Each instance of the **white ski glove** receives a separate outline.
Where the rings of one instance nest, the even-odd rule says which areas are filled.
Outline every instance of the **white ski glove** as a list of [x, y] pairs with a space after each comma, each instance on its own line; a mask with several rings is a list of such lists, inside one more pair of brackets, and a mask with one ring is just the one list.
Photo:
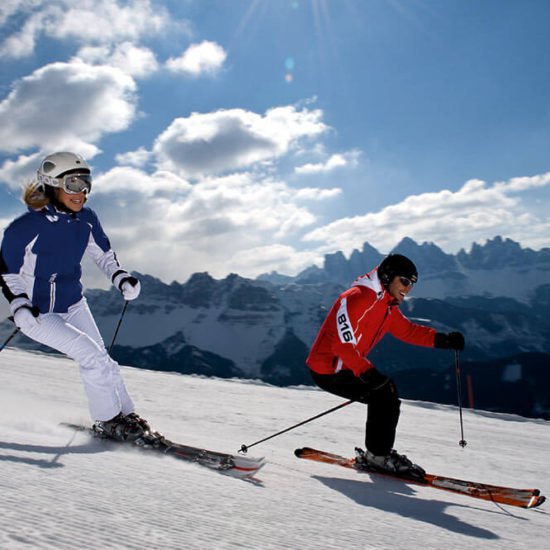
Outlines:
[[135, 299], [139, 296], [141, 289], [141, 285], [138, 279], [134, 277], [130, 276], [121, 283], [121, 291], [125, 300], [130, 301]]
[[125, 271], [121, 270], [117, 272], [113, 278], [113, 285], [121, 292], [123, 296], [126, 301], [131, 301], [135, 299], [139, 296], [141, 289], [141, 285], [138, 279], [130, 275]]
[[24, 298], [17, 298], [11, 302], [10, 306], [13, 316], [14, 322], [19, 329], [24, 333], [31, 331], [40, 324], [39, 315], [39, 311], [37, 307], [32, 305], [30, 301]]

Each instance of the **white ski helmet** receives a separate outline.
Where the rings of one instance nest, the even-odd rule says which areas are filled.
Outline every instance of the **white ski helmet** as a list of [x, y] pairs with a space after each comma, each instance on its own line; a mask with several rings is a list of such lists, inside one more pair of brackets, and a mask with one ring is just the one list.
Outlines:
[[45, 185], [57, 188], [64, 188], [63, 176], [70, 174], [77, 174], [89, 177], [91, 187], [91, 171], [88, 165], [82, 156], [71, 152], [56, 152], [45, 157], [40, 166], [37, 172], [37, 180], [39, 184]]

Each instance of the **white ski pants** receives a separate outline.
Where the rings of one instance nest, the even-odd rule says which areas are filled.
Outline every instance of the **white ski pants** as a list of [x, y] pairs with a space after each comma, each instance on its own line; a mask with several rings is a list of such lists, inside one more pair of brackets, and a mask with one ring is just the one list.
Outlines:
[[118, 364], [108, 354], [103, 341], [85, 298], [70, 307], [67, 313], [48, 313], [38, 315], [39, 322], [33, 329], [24, 331], [27, 336], [36, 341], [58, 350], [79, 363], [81, 376], [87, 396], [90, 413], [93, 420], [109, 420], [121, 412], [127, 414], [134, 411], [134, 405], [125, 387]]

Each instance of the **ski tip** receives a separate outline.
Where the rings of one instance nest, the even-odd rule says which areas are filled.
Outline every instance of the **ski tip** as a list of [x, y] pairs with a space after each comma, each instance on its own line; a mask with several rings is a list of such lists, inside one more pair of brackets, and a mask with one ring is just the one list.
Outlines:
[[527, 508], [533, 508], [541, 506], [546, 500], [546, 497], [542, 495], [534, 495], [531, 500], [527, 506]]
[[295, 456], [300, 458], [302, 457], [309, 452], [316, 452], [315, 449], [313, 449], [309, 447], [301, 447], [303, 448], [298, 448], [294, 450], [294, 454]]

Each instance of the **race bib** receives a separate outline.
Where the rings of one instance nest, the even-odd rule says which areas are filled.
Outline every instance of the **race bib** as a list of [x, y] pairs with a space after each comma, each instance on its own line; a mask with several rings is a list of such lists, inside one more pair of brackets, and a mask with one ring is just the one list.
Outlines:
[[344, 297], [342, 300], [336, 316], [336, 320], [338, 333], [340, 341], [344, 343], [350, 343], [356, 345], [357, 343], [352, 329], [347, 310], [347, 301]]

